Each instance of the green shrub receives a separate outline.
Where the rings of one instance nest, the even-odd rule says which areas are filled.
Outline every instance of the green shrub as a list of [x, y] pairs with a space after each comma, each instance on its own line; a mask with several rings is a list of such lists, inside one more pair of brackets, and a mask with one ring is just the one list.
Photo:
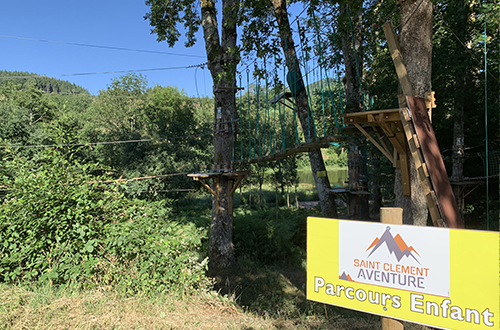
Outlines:
[[241, 214], [235, 214], [233, 230], [235, 248], [235, 252], [238, 257], [244, 255], [253, 259], [264, 263], [285, 262], [293, 264], [299, 263], [305, 252], [306, 224], [307, 212], [304, 210], [292, 210], [281, 208], [277, 216], [273, 209], [249, 212]]
[[82, 164], [74, 159], [71, 153], [64, 154], [57, 149], [42, 152], [36, 159], [29, 160], [19, 157], [14, 152], [7, 152], [3, 160], [4, 169], [0, 184], [7, 186], [7, 195], [0, 206], [0, 280], [9, 283], [20, 283], [24, 281], [58, 284], [79, 283], [86, 285], [118, 285], [127, 292], [169, 290], [187, 292], [198, 288], [205, 283], [204, 270], [206, 263], [200, 256], [199, 248], [206, 233], [189, 224], [181, 225], [168, 220], [170, 209], [165, 202], [147, 203], [143, 201], [126, 199], [115, 184], [107, 185], [99, 181], [105, 177], [96, 177], [93, 173], [102, 172], [102, 168], [96, 164]]

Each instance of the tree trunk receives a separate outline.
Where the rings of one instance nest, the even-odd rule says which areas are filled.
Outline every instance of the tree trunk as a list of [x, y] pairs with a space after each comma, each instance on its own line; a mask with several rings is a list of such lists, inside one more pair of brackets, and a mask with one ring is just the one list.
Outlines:
[[[234, 123], [232, 123], [234, 90], [236, 66], [239, 59], [232, 52], [236, 47], [237, 32], [236, 27], [236, 19], [240, 0], [222, 0], [223, 11], [221, 29], [222, 35], [219, 39], [219, 28], [214, 0], [201, 0], [202, 21], [208, 65], [214, 84], [214, 136], [213, 140], [214, 146], [214, 169], [223, 171], [232, 168], [232, 151]], [[233, 182], [227, 176], [219, 175], [214, 180], [214, 190], [216, 194], [213, 199], [212, 208], [212, 218], [209, 242], [209, 267], [212, 274], [231, 266], [234, 262], [234, 250], [232, 240], [233, 212], [231, 191]]]
[[[465, 98], [467, 92], [466, 87], [468, 68], [462, 68], [455, 71], [455, 101], [453, 135], [452, 158], [452, 176], [451, 181], [463, 182], [464, 176], [463, 170], [464, 164], [464, 151], [465, 139], [464, 120]], [[457, 21], [456, 23], [458, 38], [456, 42], [456, 50], [458, 63], [466, 63], [466, 59], [461, 42], [467, 43], [466, 36], [467, 16], [465, 10], [464, 0], [456, 0], [456, 6], [458, 10], [456, 17]], [[464, 203], [462, 187], [458, 185], [452, 185], [458, 207], [463, 218]]]
[[362, 14], [361, 10], [357, 10], [355, 14], [351, 17], [353, 29], [351, 34], [351, 24], [349, 23], [350, 9], [347, 7], [361, 8], [362, 1], [351, 1], [349, 5], [342, 3], [340, 7], [340, 11], [342, 19], [339, 28], [341, 34], [342, 44], [342, 52], [345, 68], [345, 76], [343, 80], [345, 89], [346, 99], [346, 113], [359, 112], [363, 110], [360, 81], [363, 67], [362, 49], [361, 48], [363, 35], [362, 32]]
[[[399, 38], [402, 56], [405, 63], [411, 85], [414, 93], [420, 97], [424, 97], [424, 93], [431, 91], [432, 49], [432, 41], [433, 9], [431, 0], [407, 0], [402, 2], [400, 10], [402, 23]], [[428, 210], [425, 197], [416, 170], [415, 165], [413, 161], [409, 161], [411, 192], [411, 196], [404, 196], [402, 186], [401, 171], [396, 169], [395, 187], [396, 195], [395, 206], [403, 208], [403, 223], [424, 226], [427, 224], [428, 214]], [[407, 154], [412, 155], [408, 150]]]
[[[288, 70], [288, 74], [287, 79], [295, 101], [298, 116], [305, 136], [315, 137], [313, 119], [310, 114], [307, 96], [301, 72], [299, 66], [299, 62], [295, 50], [294, 39], [293, 41], [285, 0], [271, 0], [273, 7], [275, 16], [280, 32], [281, 45], [286, 58], [286, 63]], [[328, 217], [337, 217], [337, 211], [334, 196], [330, 192], [331, 186], [327, 175], [318, 175], [318, 172], [322, 173], [326, 173], [326, 169], [320, 149], [312, 149], [308, 154], [319, 198], [323, 216]]]
[[[357, 0], [346, 3], [341, 3], [340, 7], [341, 19], [340, 30], [342, 42], [342, 51], [345, 68], [344, 84], [346, 99], [345, 113], [359, 112], [363, 111], [362, 96], [361, 92], [362, 88], [360, 83], [363, 66], [362, 49], [361, 51], [362, 39], [362, 10], [361, 12], [362, 1]], [[349, 177], [348, 189], [352, 191], [358, 191], [362, 189], [362, 184], [361, 179], [364, 174], [363, 171], [364, 166], [362, 157], [360, 155], [360, 149], [362, 142], [359, 135], [352, 135], [348, 137], [349, 148], [348, 167], [348, 179]], [[369, 219], [368, 208], [366, 205], [360, 205], [367, 202], [364, 196], [349, 194], [349, 217], [352, 219]], [[354, 14], [351, 12], [354, 7]]]

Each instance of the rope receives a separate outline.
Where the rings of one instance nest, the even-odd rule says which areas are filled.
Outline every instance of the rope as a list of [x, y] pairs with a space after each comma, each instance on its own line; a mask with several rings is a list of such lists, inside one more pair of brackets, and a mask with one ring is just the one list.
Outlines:
[[[264, 59], [264, 63], [265, 79], [266, 91], [265, 95], [266, 99], [266, 113], [265, 117], [264, 142], [263, 141], [265, 147], [266, 145], [265, 141], [267, 136], [267, 131], [269, 131], [269, 136], [270, 152], [272, 149], [272, 144], [271, 135], [270, 122], [269, 101], [268, 95], [269, 89], [268, 78], [266, 61]], [[265, 151], [264, 149], [264, 153], [265, 155]]]
[[232, 121], [231, 125], [232, 135], [232, 164], [234, 164], [235, 156], [235, 124], [236, 126], [235, 117], [236, 106], [235, 87], [235, 82], [236, 84], [235, 80], [232, 85], [233, 104], [232, 115]]
[[[340, 106], [340, 110], [342, 115], [344, 114], [344, 108], [342, 100], [341, 85], [342, 87], [339, 71], [339, 66], [338, 53], [337, 55], [336, 53], [337, 57], [335, 61], [335, 70], [337, 78], [337, 86], [339, 97]], [[334, 30], [333, 32], [334, 48], [337, 49], [336, 38], [336, 34]], [[343, 122], [343, 127], [345, 126]]]
[[[320, 56], [320, 68], [321, 90], [322, 99], [323, 117], [323, 128], [324, 136], [326, 136], [325, 112], [324, 98], [323, 83], [322, 73], [321, 69], [323, 65], [324, 68], [324, 63], [323, 52], [320, 38], [319, 33], [319, 29], [317, 21], [316, 16], [313, 11], [312, 16], [313, 14], [313, 19], [315, 26], [317, 40], [318, 52]], [[338, 126], [334, 105], [333, 103], [333, 99], [330, 88], [329, 82], [329, 78], [325, 68], [325, 74], [327, 78], [327, 84], [328, 88], [334, 115], [335, 117], [335, 123], [338, 128]]]
[[[243, 160], [243, 119], [242, 106], [243, 100], [242, 89], [240, 89], [239, 96], [239, 114], [240, 112], [239, 118], [241, 118], [240, 123], [240, 159]], [[239, 74], [239, 85], [241, 88], [242, 84], [242, 76], [243, 75]]]
[[247, 69], [247, 84], [248, 92], [247, 90], [248, 98], [248, 107], [247, 111], [248, 121], [249, 143], [249, 159], [253, 158], [252, 157], [252, 140], [251, 127], [250, 108], [250, 103], [251, 105], [250, 98], [250, 92], [249, 73], [249, 69]]
[[[284, 134], [285, 132], [283, 124], [283, 121], [286, 121], [285, 114], [285, 109], [283, 112], [283, 117], [282, 119], [281, 106], [281, 101], [280, 103], [278, 99], [278, 107], [280, 123], [281, 130], [282, 144], [282, 151], [284, 152], [286, 149], [285, 136]], [[277, 77], [277, 71], [275, 66], [276, 74]], [[278, 98], [279, 96], [279, 90], [278, 92]]]
[[487, 226], [487, 230], [489, 230], [489, 160], [488, 137], [488, 111], [487, 88], [487, 41], [486, 18], [485, 16], [484, 31], [484, 68], [485, 90], [485, 133], [486, 153], [485, 157], [486, 159], [485, 163], [486, 169], [486, 204]]
[[[328, 73], [325, 67], [325, 63], [323, 49], [321, 41], [320, 36], [319, 26], [317, 21], [316, 16], [313, 11], [313, 18], [315, 26], [318, 46], [318, 50], [320, 57], [321, 63], [323, 63], [323, 69], [325, 70], [325, 74], [327, 81], [327, 85], [331, 103], [333, 113], [336, 127], [340, 130], [340, 126], [339, 125], [336, 111], [333, 98], [333, 94], [330, 87], [330, 79], [328, 75]], [[323, 106], [323, 122], [325, 135], [326, 137], [325, 119], [324, 104]], [[340, 103], [341, 101], [342, 103], [340, 93], [340, 89], [339, 91], [339, 95]], [[323, 87], [322, 89], [322, 96], [323, 94]]]
[[257, 132], [259, 148], [259, 157], [262, 157], [262, 149], [261, 138], [260, 119], [259, 109], [260, 107], [260, 102], [259, 98], [260, 94], [260, 78], [257, 82], [256, 98], [257, 102], [257, 115], [256, 119], [257, 125]]

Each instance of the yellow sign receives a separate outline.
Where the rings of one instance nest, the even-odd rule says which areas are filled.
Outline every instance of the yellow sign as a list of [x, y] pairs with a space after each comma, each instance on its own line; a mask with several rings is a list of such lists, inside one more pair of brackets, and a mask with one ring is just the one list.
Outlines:
[[499, 233], [467, 230], [409, 226], [318, 218], [308, 218], [307, 227], [307, 299], [388, 317], [445, 329], [498, 329], [500, 324], [499, 273]]
[[327, 175], [327, 171], [318, 171], [316, 172], [317, 176], [318, 177], [326, 177]]

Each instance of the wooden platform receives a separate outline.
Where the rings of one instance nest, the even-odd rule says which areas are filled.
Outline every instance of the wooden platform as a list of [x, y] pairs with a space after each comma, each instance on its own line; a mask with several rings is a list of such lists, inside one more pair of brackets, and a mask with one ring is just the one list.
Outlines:
[[416, 168], [433, 222], [435, 226], [458, 228], [463, 227], [463, 224], [437, 143], [427, 112], [425, 100], [408, 96], [407, 100], [408, 108], [404, 108], [353, 113], [345, 115], [345, 123], [353, 125], [366, 137], [397, 167], [401, 169], [403, 185], [403, 192], [406, 196], [411, 194], [407, 151], [408, 149]]
[[[344, 115], [344, 121], [346, 125], [353, 125], [380, 150], [385, 157], [392, 163], [394, 167], [401, 169], [403, 185], [403, 194], [407, 196], [411, 195], [408, 159], [406, 145], [407, 141], [401, 120], [400, 111], [408, 111], [408, 108], [396, 109], [380, 110], [351, 113]], [[373, 136], [368, 132], [374, 132]]]
[[[233, 170], [213, 170], [209, 172], [205, 172], [191, 173], [186, 175], [196, 181], [200, 181], [211, 193], [215, 198], [216, 208], [216, 212], [219, 212], [220, 199], [219, 195], [220, 189], [220, 181], [221, 177], [226, 177], [233, 180], [229, 183], [230, 191], [229, 196], [230, 200], [229, 204], [231, 209], [231, 215], [232, 213], [232, 197], [234, 193], [244, 177], [251, 174], [250, 170], [237, 171]], [[208, 179], [213, 179], [213, 185], [211, 186], [204, 181]]]

